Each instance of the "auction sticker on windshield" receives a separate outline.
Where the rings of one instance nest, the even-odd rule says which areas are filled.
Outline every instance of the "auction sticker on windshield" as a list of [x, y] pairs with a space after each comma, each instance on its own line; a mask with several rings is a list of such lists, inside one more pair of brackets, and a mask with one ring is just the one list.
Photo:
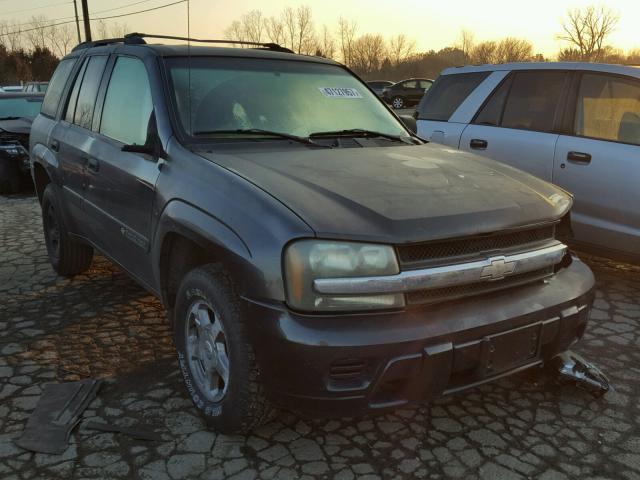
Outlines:
[[324, 87], [319, 87], [319, 89], [324, 96], [331, 98], [363, 98], [359, 91], [353, 88]]

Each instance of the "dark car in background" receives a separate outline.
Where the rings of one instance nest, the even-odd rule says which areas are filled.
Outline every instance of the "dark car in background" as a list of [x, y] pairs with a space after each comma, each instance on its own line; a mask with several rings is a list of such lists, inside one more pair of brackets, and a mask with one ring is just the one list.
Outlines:
[[373, 81], [368, 81], [366, 82], [369, 87], [381, 98], [384, 88], [392, 86], [394, 82], [386, 80], [375, 80]]
[[412, 78], [403, 80], [383, 89], [382, 98], [388, 103], [392, 105], [394, 109], [402, 109], [417, 104], [422, 98], [424, 94], [433, 84], [433, 80], [421, 78]]
[[0, 193], [17, 193], [25, 183], [29, 181], [29, 157], [28, 153], [29, 143], [29, 134], [32, 121], [38, 114], [43, 100], [43, 94], [27, 93], [0, 93]]

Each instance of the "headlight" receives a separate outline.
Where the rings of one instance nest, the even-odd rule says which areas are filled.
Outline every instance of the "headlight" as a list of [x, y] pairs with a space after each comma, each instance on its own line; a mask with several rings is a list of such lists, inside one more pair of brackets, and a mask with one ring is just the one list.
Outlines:
[[314, 280], [322, 278], [340, 278], [387, 275], [394, 275], [400, 273], [394, 249], [389, 246], [350, 242], [339, 242], [316, 240], [302, 240], [293, 243], [287, 247], [284, 257], [285, 278], [287, 293], [287, 300], [290, 306], [296, 309], [309, 311], [362, 310], [391, 308], [404, 306], [404, 294], [392, 294], [360, 296], [343, 295], [337, 296], [326, 296], [315, 291], [313, 287]]

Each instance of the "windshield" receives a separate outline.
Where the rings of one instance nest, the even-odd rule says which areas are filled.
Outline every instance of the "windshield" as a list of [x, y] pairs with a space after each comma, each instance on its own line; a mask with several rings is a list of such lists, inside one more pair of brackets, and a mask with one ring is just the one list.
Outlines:
[[25, 117], [33, 119], [37, 116], [40, 111], [42, 102], [42, 98], [31, 98], [19, 97], [17, 98], [0, 98], [0, 118], [11, 117]]
[[[395, 136], [408, 136], [407, 132], [397, 120], [359, 80], [338, 66], [285, 60], [208, 57], [195, 57], [188, 62], [187, 58], [171, 58], [167, 62], [173, 87], [180, 123], [188, 135], [216, 135], [211, 133], [220, 130], [226, 131], [225, 136], [234, 133], [228, 131], [256, 129], [305, 137], [320, 132], [350, 130], [368, 130]], [[188, 89], [189, 80], [191, 85], [191, 96]]]

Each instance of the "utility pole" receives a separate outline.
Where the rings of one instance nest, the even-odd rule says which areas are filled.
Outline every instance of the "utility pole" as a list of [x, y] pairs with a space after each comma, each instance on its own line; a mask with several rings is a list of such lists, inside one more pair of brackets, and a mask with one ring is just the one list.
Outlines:
[[82, 0], [82, 4], [83, 18], [85, 34], [85, 41], [89, 42], [92, 41], [91, 32], [90, 22], [88, 9], [87, 0]]
[[73, 2], [74, 4], [75, 16], [77, 31], [78, 43], [81, 43], [81, 36], [80, 32], [79, 19], [77, 5], [77, 0], [74, 0]]

